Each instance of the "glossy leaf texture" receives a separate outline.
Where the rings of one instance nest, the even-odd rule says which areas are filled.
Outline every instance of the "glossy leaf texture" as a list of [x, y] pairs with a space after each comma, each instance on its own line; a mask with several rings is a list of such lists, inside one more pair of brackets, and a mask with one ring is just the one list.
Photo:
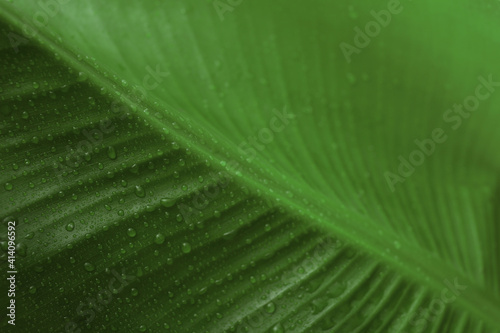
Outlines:
[[[47, 0], [0, 2], [0, 145], [2, 273], [8, 271], [7, 222], [16, 220], [16, 327], [2, 319], [2, 329], [23, 332], [430, 332], [500, 332], [499, 210], [500, 68], [497, 55], [500, 48], [500, 3], [496, 1], [373, 1], [361, 4], [342, 1], [166, 1], [144, 2]], [[8, 289], [7, 280], [2, 279], [2, 293]]]

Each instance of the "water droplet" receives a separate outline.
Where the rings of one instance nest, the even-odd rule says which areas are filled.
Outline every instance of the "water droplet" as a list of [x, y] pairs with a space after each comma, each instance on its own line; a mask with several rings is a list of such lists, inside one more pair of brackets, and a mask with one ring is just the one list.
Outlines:
[[136, 232], [135, 229], [131, 228], [130, 227], [127, 231], [128, 236], [130, 237], [134, 237], [136, 236]]
[[186, 242], [187, 243], [183, 243], [181, 249], [182, 247], [182, 252], [186, 253], [186, 254], [191, 252], [191, 246], [190, 244]]
[[77, 81], [79, 82], [83, 82], [87, 80], [88, 79], [88, 75], [87, 74], [83, 72], [79, 72], [78, 75]]
[[27, 245], [24, 243], [18, 243], [16, 246], [16, 252], [21, 256], [25, 257], [27, 254]]
[[73, 222], [71, 222], [67, 224], [65, 228], [67, 231], [73, 231], [75, 226]]
[[34, 286], [30, 286], [29, 288], [29, 292], [32, 294], [35, 294], [37, 290], [38, 289]]
[[84, 262], [84, 267], [86, 271], [90, 272], [95, 270], [95, 266], [93, 264], [86, 262], [85, 264]]
[[131, 172], [135, 174], [138, 174], [139, 170], [139, 166], [137, 164], [133, 164], [130, 169]]
[[276, 306], [273, 302], [269, 302], [271, 303], [266, 304], [265, 309], [266, 312], [271, 314], [275, 312], [276, 308]]
[[276, 333], [285, 333], [285, 331], [281, 323], [279, 323], [274, 326], [273, 327], [271, 332]]
[[116, 159], [117, 156], [114, 147], [111, 146], [109, 147], [108, 148], [107, 154], [109, 158], [113, 160]]
[[165, 236], [163, 234], [159, 233], [155, 236], [155, 243], [158, 244], [163, 244], [165, 240]]
[[168, 208], [169, 207], [171, 207], [175, 205], [176, 201], [175, 199], [164, 198], [160, 200], [161, 205]]
[[135, 188], [135, 192], [136, 196], [140, 197], [141, 198], [145, 197], [145, 191], [142, 186], [138, 185], [136, 185]]
[[131, 288], [131, 295], [133, 296], [137, 296], [138, 294], [138, 290], [135, 288]]
[[13, 185], [10, 183], [5, 183], [4, 187], [5, 189], [5, 190], [9, 191], [13, 189]]

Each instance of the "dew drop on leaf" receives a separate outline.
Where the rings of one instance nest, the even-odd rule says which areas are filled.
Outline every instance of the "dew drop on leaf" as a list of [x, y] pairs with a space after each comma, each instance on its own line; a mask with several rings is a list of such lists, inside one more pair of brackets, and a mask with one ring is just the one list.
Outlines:
[[186, 253], [190, 253], [191, 249], [191, 245], [188, 243], [186, 242], [182, 244], [181, 249], [182, 247], [182, 252], [188, 254]]
[[131, 237], [135, 237], [136, 235], [136, 230], [132, 228], [129, 228], [127, 231], [128, 236]]
[[142, 186], [138, 185], [136, 186], [135, 187], [135, 194], [136, 196], [141, 198], [145, 197], [145, 191]]
[[161, 205], [164, 207], [171, 207], [175, 205], [175, 199], [164, 198], [160, 200]]
[[274, 313], [276, 309], [276, 305], [272, 302], [271, 302], [267, 304], [266, 303], [265, 310], [266, 312], [270, 314]]
[[84, 267], [86, 271], [90, 272], [95, 270], [95, 266], [93, 264], [86, 262], [85, 264], [84, 262]]
[[16, 253], [20, 255], [21, 256], [25, 257], [27, 254], [27, 248], [26, 244], [22, 243], [18, 243], [16, 246]]
[[159, 233], [155, 236], [155, 243], [158, 244], [163, 244], [165, 240], [165, 236], [163, 234]]
[[117, 158], [116, 152], [114, 147], [110, 146], [109, 148], [108, 146], [107, 155], [108, 157], [113, 160]]
[[281, 323], [279, 323], [274, 326], [273, 327], [271, 331], [271, 332], [276, 333], [285, 333], [285, 331]]
[[79, 72], [78, 75], [77, 81], [79, 82], [83, 82], [87, 80], [88, 79], [88, 75], [84, 72]]

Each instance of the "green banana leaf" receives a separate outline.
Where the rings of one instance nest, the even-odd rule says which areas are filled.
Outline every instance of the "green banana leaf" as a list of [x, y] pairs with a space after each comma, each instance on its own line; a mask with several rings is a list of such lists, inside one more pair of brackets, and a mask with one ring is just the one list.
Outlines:
[[0, 2], [0, 189], [2, 332], [360, 332], [436, 332], [500, 332], [500, 130], [500, 2], [491, 0], [287, 1], [242, 0], [176, 1], [21, 0]]

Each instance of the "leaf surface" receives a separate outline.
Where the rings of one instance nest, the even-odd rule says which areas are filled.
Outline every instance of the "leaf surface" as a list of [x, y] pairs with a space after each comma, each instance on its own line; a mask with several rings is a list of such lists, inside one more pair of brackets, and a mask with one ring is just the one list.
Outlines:
[[[117, 1], [1, 3], [2, 30], [0, 75], [2, 218], [17, 221], [17, 325], [22, 331], [247, 332], [499, 332], [498, 178], [500, 162], [497, 152], [500, 67], [497, 62], [499, 3], [490, 1], [401, 2], [400, 12], [347, 62], [339, 45], [344, 42], [356, 45], [354, 28], [364, 26], [389, 5], [383, 1], [353, 5], [334, 1], [290, 2], [242, 1], [221, 15], [212, 2], [179, 1], [123, 4]], [[478, 89], [484, 96], [473, 111], [453, 112], [454, 104], [466, 104], [470, 96], [478, 96]], [[391, 184], [386, 172], [399, 175], [404, 181]]]

